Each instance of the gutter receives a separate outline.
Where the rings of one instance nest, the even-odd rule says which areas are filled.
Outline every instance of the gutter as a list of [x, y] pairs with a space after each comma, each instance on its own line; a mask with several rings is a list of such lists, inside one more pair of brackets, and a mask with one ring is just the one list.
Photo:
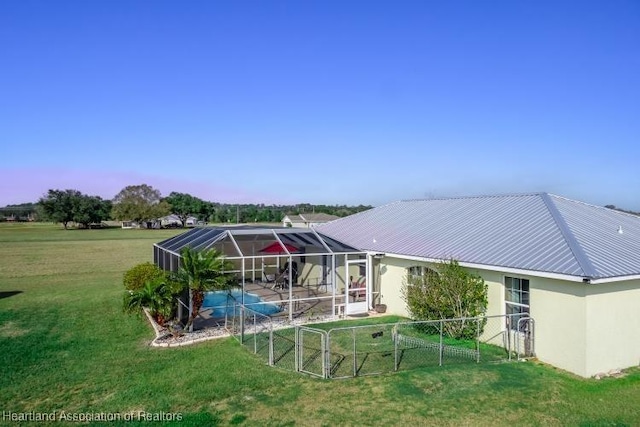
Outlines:
[[[640, 274], [621, 276], [596, 278], [584, 276], [577, 276], [565, 274], [515, 268], [458, 261], [459, 265], [468, 268], [512, 274], [547, 278], [594, 285], [633, 280], [640, 280]], [[445, 261], [444, 259], [422, 257], [391, 253], [382, 254], [377, 251], [366, 251], [370, 256], [381, 255], [393, 258], [419, 261], [423, 262], [438, 263]]]
[[611, 277], [605, 278], [591, 279], [589, 283], [594, 284], [609, 283], [625, 281], [634, 280], [640, 280], [640, 274], [637, 274], [633, 275], [621, 276]]

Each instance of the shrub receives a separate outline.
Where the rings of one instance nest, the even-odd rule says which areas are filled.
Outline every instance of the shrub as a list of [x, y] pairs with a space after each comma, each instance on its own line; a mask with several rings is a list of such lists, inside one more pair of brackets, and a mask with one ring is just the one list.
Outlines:
[[125, 291], [123, 305], [125, 312], [134, 313], [140, 313], [143, 308], [147, 308], [150, 314], [161, 327], [167, 321], [171, 319], [175, 310], [175, 300], [176, 292], [170, 285], [160, 280], [154, 281], [147, 281], [140, 289]]
[[136, 291], [142, 289], [146, 282], [166, 281], [168, 277], [166, 272], [150, 262], [146, 262], [135, 266], [130, 269], [124, 274], [123, 283], [124, 287], [128, 290]]
[[[468, 272], [460, 266], [456, 260], [440, 263], [437, 269], [437, 274], [431, 271], [418, 278], [407, 278], [402, 286], [402, 296], [412, 317], [417, 320], [433, 320], [471, 318], [481, 316], [485, 314], [488, 302], [487, 293], [487, 286], [480, 276]], [[476, 322], [459, 321], [457, 322], [447, 322], [445, 326], [447, 335], [457, 338], [473, 338], [477, 333], [478, 326]], [[485, 321], [479, 325], [482, 331]]]

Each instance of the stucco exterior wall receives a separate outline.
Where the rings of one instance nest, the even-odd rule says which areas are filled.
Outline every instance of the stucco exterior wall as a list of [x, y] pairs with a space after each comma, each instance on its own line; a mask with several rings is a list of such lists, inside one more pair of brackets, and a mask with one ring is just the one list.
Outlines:
[[[324, 268], [322, 264], [322, 256], [305, 256], [305, 264], [298, 260], [298, 283], [307, 286], [318, 286], [322, 281]], [[327, 272], [330, 268], [330, 257], [327, 261]], [[329, 283], [331, 279], [329, 275], [326, 279]]]
[[587, 376], [592, 376], [598, 373], [607, 372], [613, 369], [619, 369], [640, 365], [640, 280], [608, 283], [592, 285], [586, 285], [586, 344], [587, 362], [585, 371]]
[[542, 361], [582, 376], [588, 376], [586, 369], [586, 344], [585, 299], [586, 285], [582, 283], [548, 279], [531, 276], [522, 276], [530, 280], [530, 313], [535, 322], [535, 348], [537, 357]]
[[[305, 263], [298, 262], [298, 283], [312, 288], [317, 286], [323, 282], [323, 271], [325, 268], [323, 264], [322, 256], [305, 255]], [[338, 256], [336, 258], [336, 276], [335, 276], [337, 288], [336, 289], [338, 293], [344, 292], [345, 282], [345, 272], [344, 259]], [[326, 259], [327, 265], [327, 273], [326, 282], [328, 286], [324, 289], [330, 293], [333, 286], [331, 270], [332, 267], [330, 255]]]
[[397, 258], [386, 257], [380, 261], [378, 274], [380, 294], [380, 303], [387, 305], [387, 313], [394, 314], [402, 316], [409, 317], [405, 302], [402, 298], [401, 289], [403, 283], [406, 277], [406, 269], [411, 266], [419, 264], [414, 261]]

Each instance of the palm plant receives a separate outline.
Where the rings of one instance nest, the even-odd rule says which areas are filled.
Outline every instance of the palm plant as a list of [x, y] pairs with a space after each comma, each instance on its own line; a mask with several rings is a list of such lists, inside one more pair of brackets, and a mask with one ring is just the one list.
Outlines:
[[221, 253], [215, 250], [200, 251], [185, 247], [181, 252], [181, 260], [180, 267], [176, 275], [175, 280], [182, 285], [184, 289], [188, 289], [190, 296], [190, 314], [185, 329], [191, 331], [193, 327], [193, 322], [199, 313], [204, 299], [204, 292], [211, 290], [219, 290], [228, 289], [232, 276], [227, 272], [233, 269], [233, 264], [229, 261], [224, 259]]
[[131, 313], [141, 312], [143, 308], [147, 308], [150, 314], [156, 321], [159, 325], [163, 325], [172, 316], [175, 303], [175, 290], [163, 280], [152, 280], [146, 282], [140, 289], [125, 291], [124, 302], [124, 311]]

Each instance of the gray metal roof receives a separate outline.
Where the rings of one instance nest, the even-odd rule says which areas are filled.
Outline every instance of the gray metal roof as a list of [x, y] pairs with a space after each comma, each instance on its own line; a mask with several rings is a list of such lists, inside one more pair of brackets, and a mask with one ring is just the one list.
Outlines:
[[232, 227], [197, 227], [185, 232], [155, 244], [159, 248], [177, 254], [185, 247], [201, 250], [211, 249], [217, 244], [226, 240], [232, 235], [234, 241], [248, 243], [250, 245], [243, 245], [240, 253], [225, 255], [229, 256], [271, 256], [271, 253], [262, 253], [261, 250], [274, 243], [283, 249], [278, 255], [289, 254], [288, 250], [281, 243], [297, 248], [295, 253], [308, 255], [330, 253], [360, 253], [360, 250], [317, 232], [313, 229], [282, 227], [230, 226]]
[[640, 217], [544, 193], [398, 201], [318, 226], [317, 230], [353, 246], [364, 250], [435, 259], [455, 259], [462, 262], [567, 275], [593, 279], [640, 275]]
[[338, 216], [324, 213], [303, 213], [298, 215], [286, 215], [292, 222], [326, 222], [340, 218]]

